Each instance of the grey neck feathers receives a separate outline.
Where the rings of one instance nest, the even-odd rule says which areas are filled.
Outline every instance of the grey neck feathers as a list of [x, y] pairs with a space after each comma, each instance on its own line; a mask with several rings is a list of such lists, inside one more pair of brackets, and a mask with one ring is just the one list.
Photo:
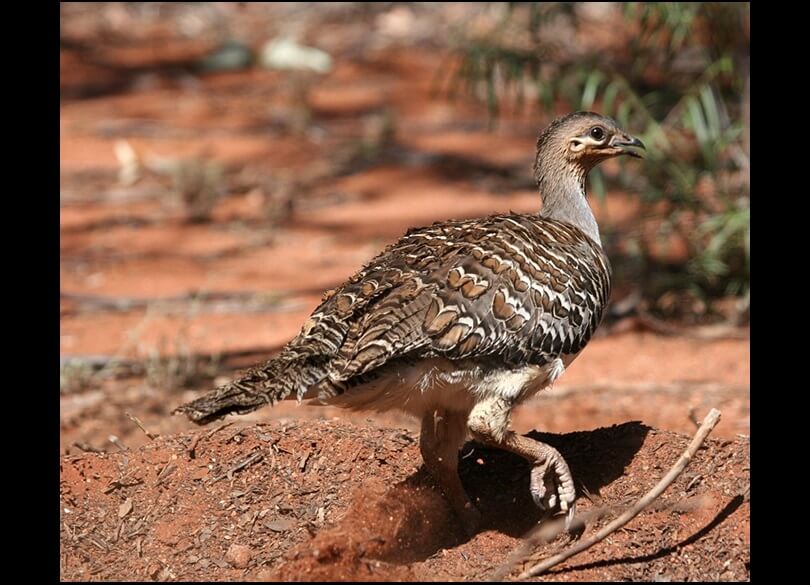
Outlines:
[[586, 176], [589, 170], [581, 167], [572, 167], [567, 164], [559, 164], [555, 167], [548, 164], [538, 159], [535, 166], [535, 176], [542, 198], [541, 217], [561, 221], [573, 225], [581, 230], [596, 243], [601, 247], [601, 242], [597, 223], [586, 197], [585, 182]]

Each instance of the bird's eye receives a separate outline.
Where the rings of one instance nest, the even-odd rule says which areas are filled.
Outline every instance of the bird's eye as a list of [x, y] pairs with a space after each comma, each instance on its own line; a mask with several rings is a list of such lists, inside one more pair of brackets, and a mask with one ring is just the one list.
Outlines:
[[601, 141], [605, 136], [605, 132], [602, 127], [597, 126], [590, 130], [590, 136], [597, 141]]

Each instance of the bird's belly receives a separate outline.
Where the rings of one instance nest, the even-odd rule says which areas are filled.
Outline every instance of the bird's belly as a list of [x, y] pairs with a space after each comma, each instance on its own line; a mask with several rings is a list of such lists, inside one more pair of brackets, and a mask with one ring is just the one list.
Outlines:
[[396, 409], [418, 416], [431, 411], [440, 409], [469, 412], [477, 402], [490, 398], [502, 398], [512, 403], [517, 404], [529, 398], [558, 379], [577, 354], [563, 356], [541, 366], [530, 365], [509, 369], [473, 361], [459, 363], [440, 358], [422, 360], [416, 363], [391, 369], [373, 380], [350, 388], [342, 394], [328, 399], [323, 403], [358, 410], [388, 411]]

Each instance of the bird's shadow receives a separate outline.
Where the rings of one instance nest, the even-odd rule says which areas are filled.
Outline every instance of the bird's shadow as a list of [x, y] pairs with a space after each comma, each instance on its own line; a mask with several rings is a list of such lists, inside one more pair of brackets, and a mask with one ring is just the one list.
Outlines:
[[[459, 471], [465, 490], [483, 514], [479, 531], [494, 530], [515, 537], [521, 537], [541, 519], [542, 513], [533, 502], [529, 490], [530, 463], [520, 457], [504, 451], [469, 442], [460, 451]], [[558, 435], [533, 431], [528, 436], [555, 447], [568, 463], [575, 481], [578, 499], [585, 493], [598, 494], [601, 488], [621, 477], [640, 449], [650, 428], [636, 420], [607, 428]], [[437, 484], [422, 466], [408, 478], [388, 490], [385, 497], [400, 500], [408, 493], [419, 494], [405, 510], [406, 518], [402, 519], [402, 528], [397, 537], [399, 545], [384, 557], [389, 562], [406, 563], [422, 561], [443, 549], [458, 546], [469, 539], [441, 494]], [[425, 522], [428, 507], [433, 521]]]
[[[530, 465], [525, 459], [502, 450], [489, 448], [470, 442], [463, 448], [459, 471], [466, 490], [483, 514], [482, 529], [494, 529], [511, 536], [519, 537], [536, 524], [543, 513], [534, 503], [529, 490]], [[554, 434], [531, 431], [527, 436], [556, 448], [568, 464], [575, 481], [578, 499], [585, 494], [599, 494], [601, 488], [620, 478], [641, 448], [650, 428], [637, 420], [606, 428], [562, 434]]]

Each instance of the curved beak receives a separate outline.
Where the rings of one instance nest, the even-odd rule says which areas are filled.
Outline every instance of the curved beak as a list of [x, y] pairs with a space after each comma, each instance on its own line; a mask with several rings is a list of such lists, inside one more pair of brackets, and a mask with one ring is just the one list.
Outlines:
[[646, 150], [645, 146], [641, 140], [635, 137], [625, 134], [615, 135], [609, 145], [618, 148], [621, 152], [621, 154], [626, 154], [638, 158], [643, 158], [641, 154], [634, 149], [638, 149]]

